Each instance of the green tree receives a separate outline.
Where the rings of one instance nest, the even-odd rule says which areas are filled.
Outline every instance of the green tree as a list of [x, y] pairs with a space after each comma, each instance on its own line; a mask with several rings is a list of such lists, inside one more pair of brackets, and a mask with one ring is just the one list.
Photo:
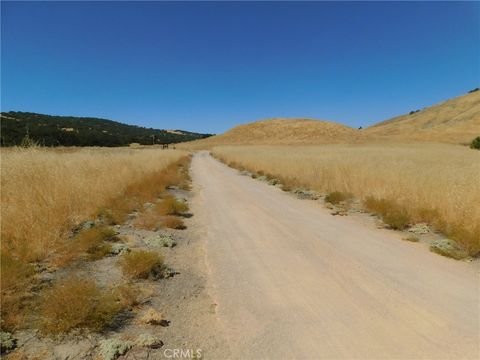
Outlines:
[[473, 149], [475, 149], [480, 150], [480, 136], [479, 136], [475, 138], [471, 143], [470, 147]]

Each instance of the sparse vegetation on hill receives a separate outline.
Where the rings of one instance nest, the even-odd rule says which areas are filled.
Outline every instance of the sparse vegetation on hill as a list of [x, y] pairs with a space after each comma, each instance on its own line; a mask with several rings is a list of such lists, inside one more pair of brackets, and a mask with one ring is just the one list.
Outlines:
[[461, 144], [468, 144], [474, 136], [478, 135], [480, 127], [480, 92], [471, 90], [468, 94], [451, 99], [436, 105], [419, 110], [413, 111], [406, 115], [398, 116], [371, 126], [363, 131], [366, 140], [374, 140], [389, 139], [399, 141], [441, 142]]
[[334, 145], [297, 147], [287, 146], [242, 146], [218, 147], [213, 149], [213, 154], [228, 164], [247, 170], [254, 174], [267, 173], [289, 189], [301, 187], [313, 190], [320, 193], [329, 194], [326, 200], [335, 203], [342, 201], [344, 194], [350, 193], [364, 201], [367, 209], [378, 214], [386, 224], [395, 229], [403, 229], [412, 224], [419, 223], [427, 223], [457, 243], [464, 253], [474, 256], [480, 254], [480, 206], [480, 188], [477, 183], [480, 170], [480, 159], [477, 154], [464, 147], [434, 144], [396, 145], [378, 145]]
[[64, 116], [53, 116], [41, 114], [24, 112], [1, 112], [1, 146], [27, 145], [26, 143], [48, 146], [127, 146], [133, 143], [144, 145], [175, 143], [200, 139], [210, 136], [210, 134], [202, 134], [179, 130], [161, 130], [129, 125], [110, 120], [95, 118]]

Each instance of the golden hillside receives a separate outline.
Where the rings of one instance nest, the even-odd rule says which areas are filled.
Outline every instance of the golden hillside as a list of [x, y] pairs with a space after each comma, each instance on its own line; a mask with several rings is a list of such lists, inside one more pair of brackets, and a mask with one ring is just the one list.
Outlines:
[[392, 139], [402, 141], [422, 141], [456, 143], [469, 143], [476, 137], [480, 135], [480, 91], [471, 93], [448, 100], [436, 105], [429, 107], [410, 115], [409, 114], [396, 117], [376, 124], [362, 131], [362, 138], [371, 139]]
[[283, 119], [277, 118], [240, 125], [233, 128], [223, 134], [188, 143], [188, 147], [201, 148], [206, 148], [219, 145], [281, 145], [326, 144], [347, 142], [356, 136], [358, 131], [347, 126], [332, 122], [308, 119]]
[[476, 137], [480, 135], [480, 90], [448, 100], [414, 113], [400, 116], [379, 123], [360, 131], [335, 122], [306, 119], [276, 119], [264, 120], [237, 126], [223, 134], [183, 144], [179, 146], [191, 149], [200, 149], [223, 145], [307, 145], [341, 143], [356, 143], [393, 141], [398, 142], [433, 142], [463, 144], [468, 144]]

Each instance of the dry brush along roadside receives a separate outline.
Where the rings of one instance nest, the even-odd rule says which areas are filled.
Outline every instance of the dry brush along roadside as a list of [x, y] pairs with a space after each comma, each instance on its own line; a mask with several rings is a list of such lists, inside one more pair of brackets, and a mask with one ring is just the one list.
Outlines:
[[140, 356], [153, 353], [164, 345], [157, 328], [170, 325], [159, 306], [161, 284], [176, 275], [176, 271], [169, 267], [169, 255], [175, 251], [179, 235], [185, 227], [184, 220], [191, 216], [186, 198], [190, 187], [188, 170], [190, 157], [183, 157], [164, 169], [128, 186], [121, 196], [114, 197], [100, 207], [95, 216], [72, 229], [62, 249], [40, 262], [28, 263], [2, 253], [2, 354], [12, 359], [57, 358], [89, 358], [114, 359], [129, 351]]
[[263, 181], [284, 191], [292, 194], [301, 199], [308, 199], [318, 201], [331, 210], [332, 215], [345, 216], [349, 215], [362, 216], [362, 214], [370, 215], [376, 227], [389, 229], [403, 233], [403, 240], [413, 242], [421, 242], [426, 244], [432, 252], [458, 260], [470, 260], [480, 255], [480, 224], [472, 231], [467, 230], [460, 224], [452, 224], [442, 220], [438, 211], [430, 208], [417, 209], [414, 217], [407, 208], [393, 199], [379, 198], [372, 196], [367, 196], [362, 199], [356, 198], [352, 193], [336, 190], [325, 193], [321, 193], [308, 189], [308, 185], [298, 179], [288, 178], [279, 173], [274, 174], [259, 170], [245, 163], [241, 163], [231, 160], [226, 156], [212, 152], [215, 158], [232, 168], [238, 170], [240, 174], [258, 180]]

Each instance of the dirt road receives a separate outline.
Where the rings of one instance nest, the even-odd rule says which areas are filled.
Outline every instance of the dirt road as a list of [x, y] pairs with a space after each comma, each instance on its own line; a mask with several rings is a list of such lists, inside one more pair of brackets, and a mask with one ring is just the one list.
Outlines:
[[316, 202], [298, 200], [273, 187], [241, 175], [210, 157], [206, 152], [195, 154], [192, 165], [192, 174], [197, 193], [196, 221], [202, 224], [206, 245], [206, 257], [209, 274], [210, 293], [217, 305], [217, 315], [226, 339], [225, 348], [210, 351], [210, 357], [256, 358], [351, 359], [475, 359], [479, 358], [479, 288], [477, 267], [473, 264], [451, 260], [429, 252], [420, 244], [400, 241], [394, 232], [371, 228], [346, 217], [333, 217]]

